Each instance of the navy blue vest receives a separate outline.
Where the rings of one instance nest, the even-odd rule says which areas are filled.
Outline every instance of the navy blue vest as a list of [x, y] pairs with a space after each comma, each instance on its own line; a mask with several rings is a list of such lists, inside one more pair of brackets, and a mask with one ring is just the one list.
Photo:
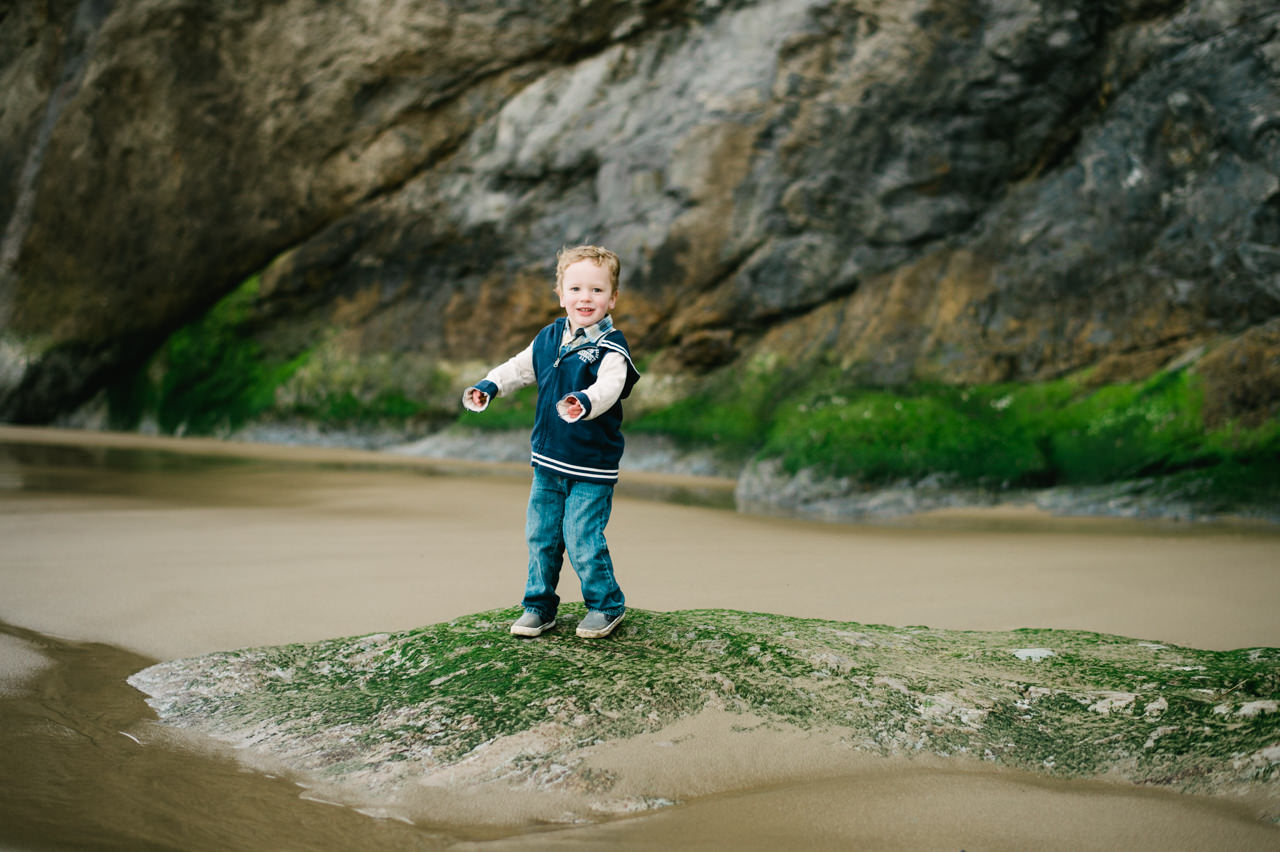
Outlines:
[[[622, 400], [628, 397], [640, 375], [633, 364], [625, 338], [618, 329], [610, 329], [594, 343], [582, 338], [573, 342], [562, 356], [559, 351], [567, 319], [562, 317], [543, 329], [533, 341], [533, 363], [538, 389], [535, 421], [531, 440], [532, 464], [573, 480], [612, 484], [617, 481], [619, 464], [624, 450]], [[585, 389], [595, 382], [601, 361], [607, 352], [618, 352], [627, 361], [627, 377], [619, 399], [605, 413], [569, 424], [560, 418], [555, 405], [567, 395]]]

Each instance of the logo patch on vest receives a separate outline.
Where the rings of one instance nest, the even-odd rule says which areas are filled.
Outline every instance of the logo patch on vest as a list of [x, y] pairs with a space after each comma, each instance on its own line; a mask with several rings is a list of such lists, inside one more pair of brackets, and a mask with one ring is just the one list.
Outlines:
[[595, 362], [600, 357], [598, 348], [592, 348], [580, 350], [576, 353], [581, 361], [588, 364]]

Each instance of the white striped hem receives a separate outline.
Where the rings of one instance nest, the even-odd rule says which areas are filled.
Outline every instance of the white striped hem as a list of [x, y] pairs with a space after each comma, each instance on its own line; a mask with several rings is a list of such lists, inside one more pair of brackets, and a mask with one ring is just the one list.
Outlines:
[[619, 475], [619, 469], [599, 469], [569, 464], [537, 453], [531, 453], [532, 461], [536, 464], [567, 475], [576, 476], [583, 476], [601, 479], [617, 479]]

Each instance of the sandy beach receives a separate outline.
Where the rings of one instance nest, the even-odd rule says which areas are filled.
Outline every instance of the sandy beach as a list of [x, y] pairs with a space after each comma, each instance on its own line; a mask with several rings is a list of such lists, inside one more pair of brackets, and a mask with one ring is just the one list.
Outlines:
[[[76, 642], [102, 642], [158, 661], [226, 649], [405, 629], [518, 602], [525, 565], [523, 521], [528, 469], [441, 464], [366, 453], [0, 428], [0, 621]], [[726, 489], [726, 482], [683, 482], [633, 474], [619, 491], [609, 538], [629, 606], [652, 610], [726, 608], [885, 624], [981, 630], [1029, 627], [1087, 630], [1213, 650], [1280, 645], [1280, 531], [1248, 525], [1199, 526], [1051, 518], [1019, 508], [918, 517], [892, 526], [835, 525], [747, 516], [720, 509], [674, 504], [636, 496], [663, 487]], [[707, 728], [681, 754], [655, 762], [653, 747], [618, 757], [646, 790], [667, 786], [685, 804], [628, 819], [523, 833], [485, 848], [717, 848], [727, 841], [750, 849], [802, 844], [818, 848], [935, 849], [1280, 849], [1280, 829], [1255, 821], [1252, 806], [1098, 783], [1053, 781], [961, 762], [898, 762], [834, 755], [816, 739], [756, 743]], [[0, 645], [0, 697], [43, 671], [32, 644], [11, 639]], [[568, 570], [560, 589], [566, 601], [581, 600]]]

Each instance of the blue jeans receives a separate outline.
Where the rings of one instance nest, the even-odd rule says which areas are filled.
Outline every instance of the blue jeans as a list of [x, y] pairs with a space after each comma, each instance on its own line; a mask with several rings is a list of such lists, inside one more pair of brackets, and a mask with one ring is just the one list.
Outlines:
[[566, 548], [572, 565], [580, 580], [583, 598], [589, 610], [599, 611], [612, 618], [622, 614], [626, 608], [624, 596], [616, 581], [604, 531], [611, 514], [613, 486], [568, 479], [535, 466], [527, 515], [526, 533], [529, 550], [528, 578], [522, 603], [526, 611], [535, 612], [545, 620], [555, 618], [560, 598], [555, 592]]

